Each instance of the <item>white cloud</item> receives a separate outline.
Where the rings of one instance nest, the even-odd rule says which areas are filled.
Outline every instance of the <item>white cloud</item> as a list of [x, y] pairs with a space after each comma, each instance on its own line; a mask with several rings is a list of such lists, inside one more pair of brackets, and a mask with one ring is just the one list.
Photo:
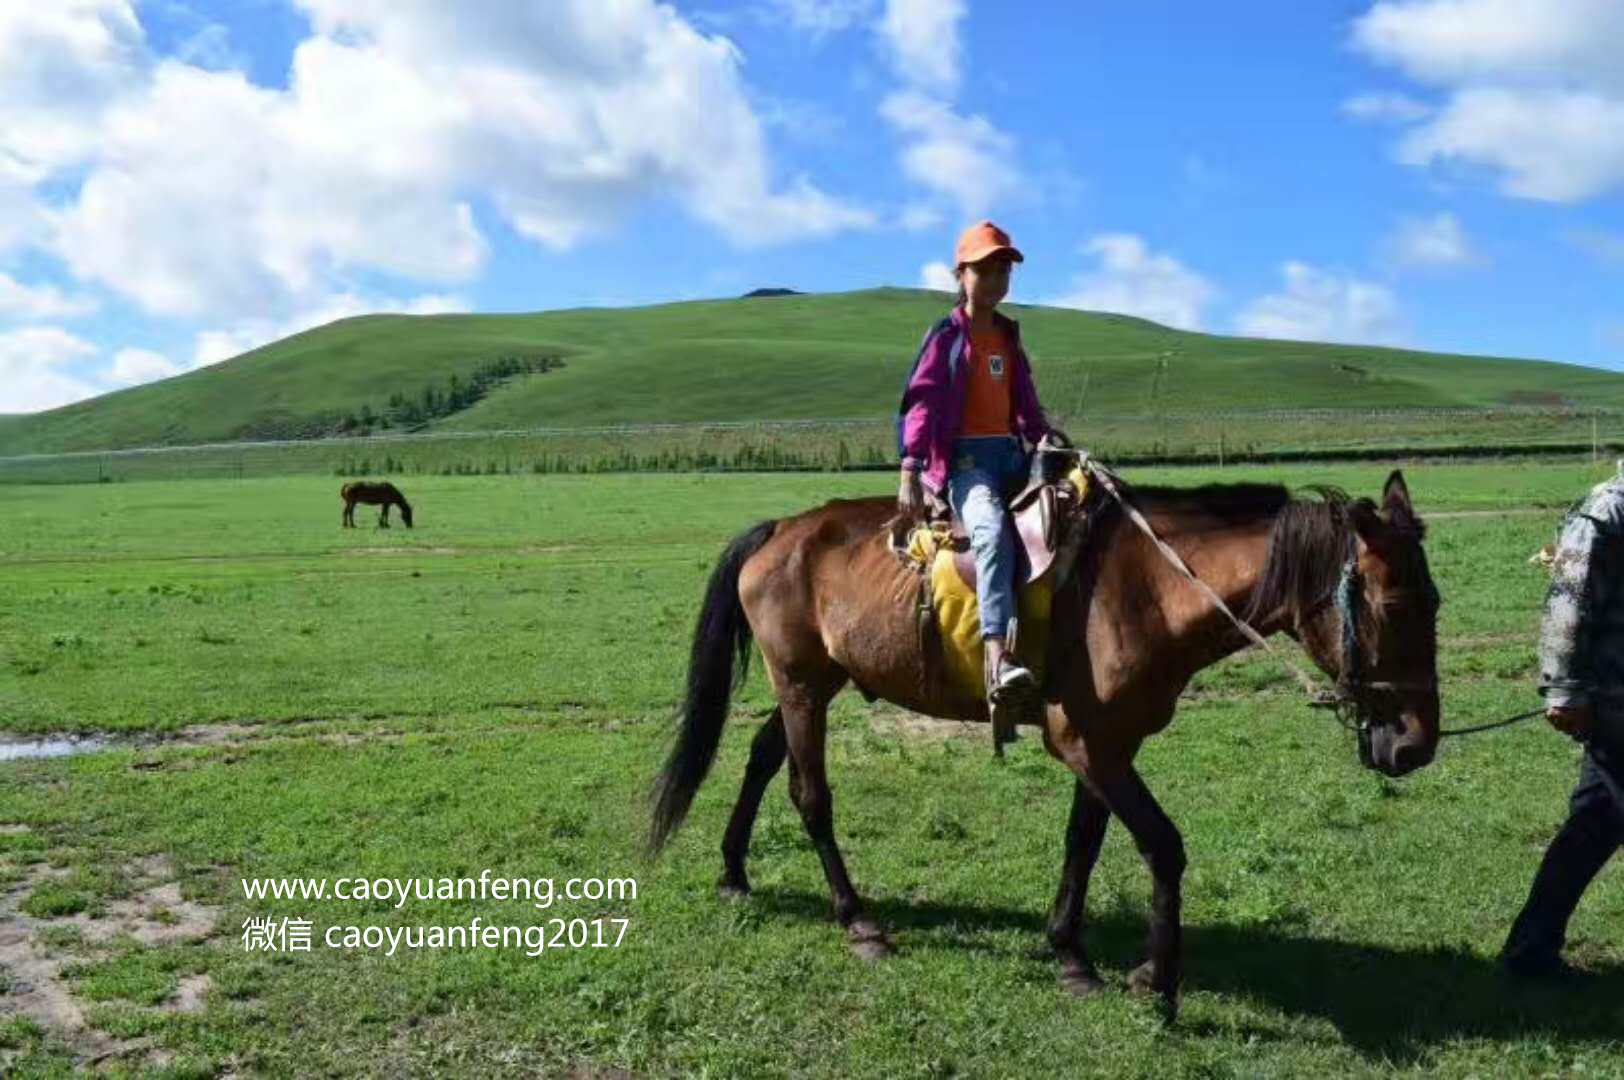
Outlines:
[[1563, 234], [1564, 240], [1572, 246], [1603, 262], [1616, 263], [1624, 263], [1624, 233], [1585, 229], [1572, 229]]
[[20, 282], [0, 270], [0, 317], [9, 317], [32, 321], [70, 318], [95, 311], [96, 303], [88, 297], [67, 295], [54, 285], [33, 286]]
[[72, 0], [68, 2], [0, 4], [0, 177], [34, 184], [61, 168], [87, 159], [95, 150], [101, 118], [109, 105], [141, 86], [149, 64], [141, 29], [129, 0]]
[[180, 44], [175, 50], [176, 58], [192, 65], [209, 70], [219, 70], [245, 67], [245, 61], [231, 46], [228, 28], [224, 24], [212, 23], [204, 26]]
[[898, 221], [903, 228], [912, 231], [922, 231], [940, 226], [944, 220], [944, 215], [940, 208], [927, 202], [913, 202], [903, 207]]
[[958, 281], [951, 267], [945, 261], [932, 261], [923, 265], [921, 269], [920, 283], [922, 288], [944, 292], [957, 293]]
[[902, 227], [913, 231], [938, 225], [948, 204], [962, 218], [981, 217], [1023, 188], [1015, 139], [981, 115], [964, 115], [954, 103], [964, 51], [959, 32], [967, 11], [967, 0], [888, 0], [876, 29], [901, 89], [891, 92], [881, 101], [880, 114], [902, 139], [899, 161], [904, 175], [930, 194], [928, 200], [908, 204], [899, 216]]
[[1283, 290], [1257, 299], [1236, 317], [1236, 332], [1244, 336], [1365, 344], [1402, 344], [1404, 337], [1401, 314], [1396, 299], [1386, 287], [1292, 261], [1282, 265]]
[[1573, 202], [1599, 195], [1624, 182], [1624, 98], [1614, 99], [1592, 93], [1557, 90], [1512, 90], [1486, 88], [1461, 90], [1433, 122], [1409, 133], [1398, 146], [1398, 159], [1411, 166], [1453, 160], [1501, 171], [1500, 189], [1509, 195], [1548, 201]]
[[1444, 89], [1449, 99], [1438, 111], [1405, 135], [1396, 149], [1400, 161], [1417, 166], [1454, 163], [1498, 173], [1503, 193], [1525, 198], [1569, 203], [1601, 195], [1624, 183], [1624, 3], [1605, 0], [1382, 0], [1354, 23], [1353, 45], [1375, 61], [1397, 67], [1417, 81]]
[[[256, 86], [240, 74], [150, 57], [126, 3], [82, 0], [103, 37], [64, 17], [0, 27], [0, 58], [41, 36], [36, 22], [74, 43], [61, 65], [0, 71], [0, 181], [26, 152], [29, 184], [77, 162], [85, 176], [77, 196], [48, 215], [58, 253], [81, 278], [102, 283], [153, 313], [212, 321], [285, 320], [353, 287], [357, 275], [378, 271], [426, 283], [462, 282], [480, 273], [488, 250], [471, 208], [481, 199], [522, 235], [559, 251], [615, 226], [643, 200], [668, 199], [743, 247], [872, 226], [874, 214], [825, 192], [804, 176], [777, 178], [731, 42], [699, 33], [671, 7], [648, 0], [562, 0], [544, 5], [508, 0], [454, 7], [432, 0], [300, 0], [314, 32], [295, 49], [286, 89]], [[103, 87], [75, 112], [57, 101], [62, 80]], [[11, 219], [0, 187], [0, 240]]]
[[48, 239], [45, 217], [29, 183], [23, 182], [19, 176], [7, 176], [7, 163], [4, 147], [0, 144], [0, 256], [17, 249], [43, 246]]
[[1217, 290], [1203, 275], [1191, 270], [1169, 255], [1153, 253], [1138, 235], [1118, 233], [1094, 236], [1083, 247], [1083, 251], [1097, 259], [1097, 267], [1075, 277], [1066, 293], [1046, 303], [1059, 306], [1134, 315], [1177, 328], [1191, 330], [1201, 328], [1203, 309], [1217, 296]]
[[1424, 102], [1404, 94], [1389, 92], [1373, 92], [1355, 96], [1345, 101], [1341, 107], [1347, 115], [1363, 120], [1372, 120], [1406, 122], [1424, 119], [1433, 113], [1433, 108]]
[[959, 25], [967, 13], [967, 0], [887, 0], [879, 28], [896, 72], [908, 85], [943, 96], [951, 96], [958, 87], [962, 48], [959, 35]]
[[1400, 265], [1434, 267], [1467, 266], [1480, 261], [1460, 222], [1452, 213], [1442, 212], [1427, 218], [1402, 218], [1387, 243], [1392, 259]]
[[980, 217], [1019, 190], [1022, 182], [1015, 166], [1015, 140], [981, 116], [962, 116], [944, 102], [912, 90], [890, 94], [881, 105], [882, 116], [906, 138], [900, 157], [904, 173], [923, 188], [952, 203], [962, 218]]
[[66, 366], [96, 355], [95, 345], [57, 327], [36, 326], [0, 333], [0, 413], [24, 413], [53, 408], [99, 393], [95, 385], [65, 370]]
[[318, 304], [284, 320], [246, 319], [226, 328], [205, 331], [196, 336], [192, 367], [202, 367], [228, 359], [299, 332], [342, 319], [366, 314], [387, 313], [423, 315], [466, 312], [471, 309], [465, 299], [454, 295], [427, 294], [406, 300], [371, 299], [347, 293], [327, 297]]
[[1419, 81], [1446, 86], [1506, 81], [1542, 84], [1553, 80], [1580, 79], [1624, 90], [1624, 67], [1620, 67], [1619, 44], [1624, 38], [1624, 8], [1614, 0], [1381, 0], [1354, 24], [1354, 46], [1378, 59], [1394, 64]]
[[762, 21], [785, 22], [792, 27], [819, 37], [842, 31], [868, 20], [878, 5], [879, 0], [770, 0], [757, 14]]
[[102, 378], [109, 386], [118, 387], [138, 385], [183, 373], [186, 369], [160, 353], [145, 349], [132, 347], [119, 350], [114, 356], [112, 365]]

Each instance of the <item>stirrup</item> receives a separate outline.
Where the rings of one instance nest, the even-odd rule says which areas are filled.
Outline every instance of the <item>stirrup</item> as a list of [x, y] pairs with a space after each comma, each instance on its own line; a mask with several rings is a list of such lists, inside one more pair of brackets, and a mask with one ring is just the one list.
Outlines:
[[1003, 745], [1017, 740], [1017, 720], [1033, 704], [1037, 694], [1036, 679], [1029, 670], [1010, 659], [1006, 655], [996, 669], [987, 671], [987, 698], [992, 730], [994, 756], [1003, 757]]

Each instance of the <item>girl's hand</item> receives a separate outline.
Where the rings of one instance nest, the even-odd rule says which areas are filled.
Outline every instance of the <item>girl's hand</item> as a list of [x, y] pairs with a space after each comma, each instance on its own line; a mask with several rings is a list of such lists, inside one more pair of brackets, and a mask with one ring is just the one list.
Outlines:
[[916, 469], [902, 468], [897, 504], [899, 513], [908, 522], [918, 522], [924, 518], [924, 503], [922, 487], [919, 473]]

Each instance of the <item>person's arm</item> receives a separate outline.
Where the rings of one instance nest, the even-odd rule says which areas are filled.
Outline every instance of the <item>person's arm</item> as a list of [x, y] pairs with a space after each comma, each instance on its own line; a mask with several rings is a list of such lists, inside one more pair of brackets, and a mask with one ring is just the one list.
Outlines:
[[927, 466], [932, 436], [939, 417], [948, 379], [947, 332], [938, 330], [931, 333], [923, 344], [920, 357], [904, 395], [903, 405], [904, 413], [902, 437], [902, 470], [916, 475]]
[[1569, 519], [1560, 536], [1552, 568], [1539, 646], [1540, 689], [1549, 708], [1574, 712], [1589, 708], [1594, 675], [1591, 650], [1598, 618], [1602, 617], [1617, 592], [1619, 527], [1624, 521], [1624, 508], [1617, 493], [1591, 500]]

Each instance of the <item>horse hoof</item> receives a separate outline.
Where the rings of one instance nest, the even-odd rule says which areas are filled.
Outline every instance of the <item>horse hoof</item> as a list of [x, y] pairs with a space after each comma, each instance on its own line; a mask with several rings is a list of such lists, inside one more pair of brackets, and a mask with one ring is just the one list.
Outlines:
[[1079, 998], [1085, 998], [1105, 989], [1106, 985], [1091, 965], [1086, 967], [1070, 965], [1063, 965], [1058, 977], [1059, 987], [1069, 995]]
[[1176, 986], [1171, 987], [1158, 985], [1159, 980], [1155, 974], [1154, 963], [1147, 961], [1134, 970], [1128, 977], [1128, 988], [1132, 993], [1154, 996], [1159, 996], [1163, 999], [1161, 1007], [1164, 1023], [1171, 1025], [1175, 1021], [1179, 1007], [1179, 994]]
[[717, 889], [719, 898], [725, 901], [737, 901], [745, 899], [750, 895], [750, 888], [748, 884], [743, 882], [735, 882], [723, 881], [718, 883]]
[[852, 951], [861, 959], [872, 962], [884, 959], [892, 955], [894, 950], [883, 931], [875, 924], [866, 921], [852, 924], [848, 929], [848, 938]]
[[1164, 988], [1158, 985], [1158, 979], [1155, 972], [1155, 967], [1153, 961], [1146, 961], [1130, 973], [1127, 979], [1127, 985], [1132, 992], [1149, 995], [1163, 994]]

